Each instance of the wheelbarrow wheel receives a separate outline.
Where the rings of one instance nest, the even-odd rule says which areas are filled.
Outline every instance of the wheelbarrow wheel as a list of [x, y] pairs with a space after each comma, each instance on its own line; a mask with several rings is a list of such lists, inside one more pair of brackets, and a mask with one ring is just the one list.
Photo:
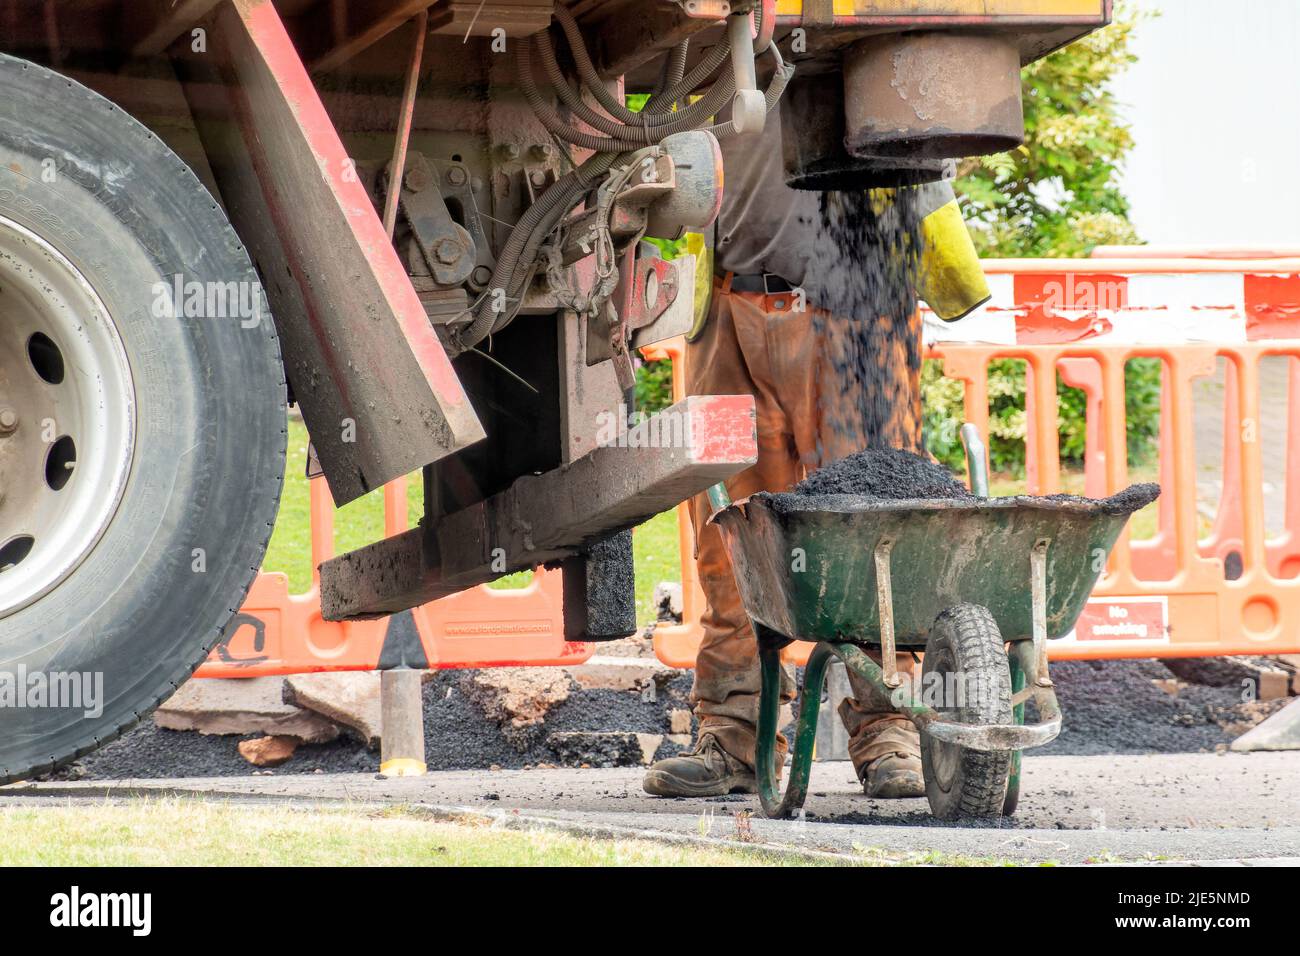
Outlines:
[[[923, 665], [923, 687], [941, 689], [944, 696], [936, 710], [947, 720], [976, 725], [1005, 724], [1013, 720], [1010, 679], [1003, 639], [990, 612], [982, 606], [960, 603], [940, 613], [927, 640]], [[922, 763], [927, 796], [933, 814], [942, 820], [969, 817], [997, 817], [1003, 813], [1012, 758], [1009, 752], [977, 751], [922, 735]]]

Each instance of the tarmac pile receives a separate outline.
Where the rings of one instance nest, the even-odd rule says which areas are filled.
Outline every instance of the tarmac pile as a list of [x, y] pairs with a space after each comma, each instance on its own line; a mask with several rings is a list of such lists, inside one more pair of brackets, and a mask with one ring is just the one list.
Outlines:
[[[506, 713], [491, 685], [501, 680], [502, 671], [449, 670], [433, 673], [423, 687], [426, 760], [430, 770], [509, 769], [554, 765], [595, 767], [634, 764], [681, 753], [694, 729], [689, 713], [691, 674], [664, 668], [652, 690], [646, 682], [631, 688], [585, 687], [568, 678], [567, 696], [542, 713], [519, 704]], [[238, 744], [262, 737], [261, 733], [205, 734], [164, 729], [149, 718], [120, 739], [54, 773], [57, 779], [102, 779], [245, 775], [255, 773], [375, 772], [379, 754], [346, 728], [335, 740], [298, 746], [289, 760], [269, 771], [253, 766], [240, 753]], [[514, 668], [522, 678], [534, 675], [551, 683], [557, 679], [556, 668]]]
[[1084, 755], [1197, 752], [1222, 749], [1240, 734], [1287, 704], [1291, 697], [1265, 701], [1243, 700], [1243, 685], [1211, 686], [1180, 681], [1161, 660], [1115, 660], [1111, 661], [1065, 661], [1053, 663], [1051, 673], [1064, 716], [1062, 732], [1054, 742], [1035, 750], [1036, 754]]
[[968, 499], [973, 496], [965, 486], [940, 465], [910, 452], [895, 448], [870, 448], [831, 463], [813, 472], [795, 486], [792, 493], [803, 496], [815, 496], [835, 494], [857, 495], [877, 499]]
[[[791, 490], [793, 494], [804, 497], [828, 495], [853, 495], [877, 500], [938, 499], [971, 501], [973, 496], [966, 486], [942, 466], [919, 455], [897, 448], [870, 448], [833, 462], [811, 473]], [[1065, 494], [1042, 496], [1042, 500], [1058, 502], [1086, 502], [1109, 514], [1124, 515], [1133, 513], [1156, 499], [1160, 492], [1160, 486], [1151, 482], [1133, 485], [1106, 499], [1091, 499]]]

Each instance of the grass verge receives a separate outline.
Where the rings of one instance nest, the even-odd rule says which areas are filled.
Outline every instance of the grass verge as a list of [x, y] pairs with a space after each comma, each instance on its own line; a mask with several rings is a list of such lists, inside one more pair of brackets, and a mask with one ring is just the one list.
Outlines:
[[748, 847], [706, 846], [639, 838], [588, 837], [541, 827], [533, 829], [505, 828], [484, 817], [436, 818], [420, 807], [301, 807], [170, 796], [99, 804], [27, 805], [0, 807], [0, 866], [437, 866], [441, 867], [530, 866], [671, 867], [853, 865], [875, 867], [912, 866], [1001, 866], [1021, 864], [1002, 858], [965, 856], [932, 852], [901, 852], [856, 846], [841, 858], [812, 858], [781, 854], [760, 842]]
[[7, 836], [0, 848], [0, 866], [339, 866], [727, 866], [780, 864], [774, 858], [739, 850], [702, 848], [634, 839], [589, 839], [543, 829], [525, 831], [499, 828], [480, 818], [466, 817], [461, 823], [433, 820], [401, 806], [376, 810], [301, 808], [167, 798], [116, 804], [0, 808], [0, 828]]

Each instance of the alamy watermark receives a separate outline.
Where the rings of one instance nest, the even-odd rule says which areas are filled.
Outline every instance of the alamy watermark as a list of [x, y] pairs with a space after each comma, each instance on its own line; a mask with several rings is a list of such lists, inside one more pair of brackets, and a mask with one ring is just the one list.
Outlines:
[[237, 319], [244, 329], [256, 328], [263, 319], [265, 301], [261, 284], [256, 281], [233, 281], [227, 282], [188, 280], [181, 274], [174, 274], [169, 280], [155, 283], [152, 288], [153, 300], [151, 310], [155, 318]]
[[691, 415], [687, 412], [668, 409], [649, 416], [644, 411], [633, 411], [621, 403], [616, 410], [605, 410], [596, 415], [596, 444], [601, 447], [677, 449], [692, 448], [691, 433]]
[[896, 707], [919, 704], [938, 711], [951, 711], [982, 704], [983, 685], [976, 674], [955, 671], [935, 672], [918, 675], [899, 673], [901, 684], [891, 692], [891, 704]]
[[104, 678], [102, 672], [29, 671], [25, 665], [19, 665], [15, 671], [0, 671], [0, 710], [15, 709], [55, 709], [80, 710], [85, 719], [96, 719], [103, 715], [104, 697]]
[[1121, 280], [1108, 280], [1092, 277], [1077, 279], [1074, 273], [1066, 273], [1063, 281], [1052, 279], [1043, 285], [1044, 307], [1053, 311], [1084, 311], [1089, 312], [1121, 310], [1127, 306], [1127, 283]]
[[49, 920], [51, 926], [57, 928], [128, 928], [136, 938], [149, 936], [151, 932], [152, 894], [147, 892], [100, 892], [84, 891], [74, 884], [67, 892], [56, 893], [50, 897], [51, 910]]

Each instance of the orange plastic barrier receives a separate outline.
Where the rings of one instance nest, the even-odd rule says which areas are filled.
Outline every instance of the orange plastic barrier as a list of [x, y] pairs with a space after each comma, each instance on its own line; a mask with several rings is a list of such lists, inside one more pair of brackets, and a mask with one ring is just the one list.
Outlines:
[[[383, 620], [336, 623], [321, 617], [318, 566], [333, 555], [333, 502], [323, 478], [310, 481], [312, 587], [304, 594], [288, 594], [288, 578], [282, 573], [260, 573], [230, 628], [195, 676], [203, 677], [249, 677], [320, 671], [369, 670], [400, 664], [438, 669], [465, 667], [577, 664], [591, 657], [595, 645], [564, 640], [561, 573], [536, 569], [533, 580], [526, 588], [496, 591], [484, 585]], [[405, 479], [384, 487], [386, 536], [408, 529]]]
[[[1033, 495], [1061, 491], [1056, 379], [1083, 390], [1087, 403], [1084, 493], [1094, 497], [1112, 494], [1129, 484], [1124, 365], [1130, 358], [1151, 357], [1162, 360], [1159, 479], [1162, 486], [1155, 537], [1134, 542], [1126, 529], [1074, 633], [1049, 645], [1053, 659], [1271, 654], [1300, 652], [1300, 258], [1190, 260], [1154, 257], [1083, 260], [992, 260], [984, 263], [995, 298], [975, 315], [951, 326], [926, 315], [928, 356], [944, 360], [944, 375], [964, 382], [965, 417], [987, 437], [989, 413], [988, 363], [996, 359], [1023, 359], [1026, 373], [1026, 484]], [[1219, 362], [1226, 363], [1221, 449], [1222, 484], [1210, 533], [1198, 535], [1193, 379], [1214, 375]], [[694, 573], [689, 513], [679, 508], [683, 561], [683, 624], [660, 624], [654, 641], [659, 659], [676, 667], [692, 666], [698, 645], [704, 598]], [[1262, 416], [1286, 416], [1281, 493], [1282, 527], [1270, 536], [1266, 531]], [[1287, 363], [1284, 407], [1260, 407], [1260, 361], [1277, 356]], [[682, 343], [672, 343], [653, 356], [684, 362]], [[795, 645], [788, 656], [805, 658], [808, 645]]]

